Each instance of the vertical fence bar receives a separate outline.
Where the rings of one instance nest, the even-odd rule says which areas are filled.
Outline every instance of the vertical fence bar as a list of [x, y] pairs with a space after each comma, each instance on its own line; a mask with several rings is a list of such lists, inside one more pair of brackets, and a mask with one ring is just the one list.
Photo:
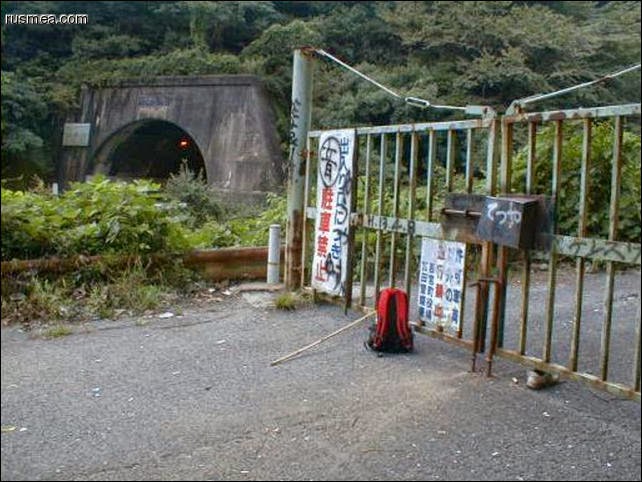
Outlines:
[[473, 133], [473, 129], [469, 128], [466, 132], [467, 139], [466, 142], [466, 160], [465, 183], [465, 188], [467, 193], [472, 193], [473, 187], [473, 181], [474, 169], [472, 153]]
[[[501, 346], [503, 335], [503, 320], [504, 304], [506, 289], [507, 257], [507, 248], [504, 246], [498, 246], [497, 251], [497, 277], [494, 289], [493, 309], [491, 322], [490, 341], [486, 359], [487, 363], [487, 376], [491, 377], [492, 371], [492, 362], [494, 354], [497, 348]], [[512, 166], [513, 134], [513, 124], [505, 121], [502, 124], [502, 140], [501, 155], [500, 178], [500, 192], [505, 193], [509, 193]]]
[[380, 145], [379, 185], [378, 200], [378, 210], [379, 222], [377, 228], [374, 273], [374, 287], [375, 291], [374, 296], [374, 307], [376, 310], [381, 281], [381, 255], [382, 243], [381, 220], [383, 213], [384, 191], [384, 171], [386, 151], [386, 138], [385, 134], [381, 134]]
[[[591, 119], [584, 119], [583, 124], [583, 142], [581, 164], [580, 191], [578, 227], [578, 237], [585, 238], [587, 231], [587, 205], [589, 190], [589, 175], [591, 155], [592, 131], [592, 123]], [[584, 276], [585, 270], [585, 258], [579, 257], [576, 261], [576, 280], [575, 309], [573, 323], [573, 328], [568, 366], [570, 370], [577, 371], [581, 328], [583, 297]]]
[[311, 121], [313, 59], [311, 54], [305, 52], [301, 49], [294, 50], [293, 67], [291, 117], [287, 210], [287, 225], [285, 263], [285, 284], [288, 289], [293, 290], [300, 287], [301, 271], [302, 232], [304, 219], [303, 207], [304, 187], [304, 149]]
[[[395, 164], [393, 186], [393, 211], [392, 215], [395, 220], [398, 216], [399, 204], [400, 174], [400, 169], [403, 145], [402, 144], [403, 140], [400, 132], [396, 133], [395, 146]], [[396, 232], [392, 229], [391, 234], [390, 249], [389, 286], [393, 288], [396, 284], [396, 271], [397, 267], [396, 262], [396, 246], [397, 236]]]
[[[621, 116], [616, 116], [614, 124], [614, 140], [612, 170], [610, 212], [609, 241], [615, 241], [617, 237], [619, 215], [618, 215], [620, 195], [621, 178], [622, 156], [623, 127]], [[614, 279], [615, 267], [614, 262], [610, 261], [607, 264], [607, 281], [604, 300], [604, 316], [601, 341], [601, 379], [606, 381], [608, 376], [608, 370], [612, 316], [613, 298]]]
[[447, 132], [447, 143], [446, 166], [446, 192], [451, 192], [453, 187], [453, 183], [455, 150], [455, 131], [450, 128]]
[[[482, 281], [477, 286], [477, 293], [475, 301], [475, 312], [472, 330], [473, 340], [471, 367], [471, 371], [476, 371], [476, 363], [477, 353], [482, 353], [485, 349], [489, 299], [489, 287], [488, 282]], [[486, 171], [485, 194], [494, 196], [496, 187], [497, 167], [497, 146], [500, 121], [495, 118], [489, 124], [487, 138]], [[492, 243], [487, 241], [482, 243], [482, 247], [479, 273], [479, 277], [483, 279], [488, 279], [492, 262]]]
[[533, 122], [528, 122], [528, 153], [526, 171], [526, 194], [531, 194], [534, 182], [534, 172], [536, 156], [536, 145], [537, 127], [537, 123]]
[[[551, 361], [551, 346], [554, 315], [554, 304], [556, 284], [557, 254], [554, 242], [551, 247], [549, 264], [548, 289], [548, 294], [546, 308], [545, 341], [542, 360], [547, 363]], [[557, 234], [557, 222], [559, 198], [559, 184], [561, 173], [562, 150], [563, 138], [563, 124], [560, 119], [555, 122], [555, 137], [553, 155], [552, 186], [553, 207], [552, 222], [552, 235]]]
[[409, 170], [408, 213], [407, 211], [408, 227], [406, 238], [405, 267], [404, 268], [404, 280], [405, 290], [410, 300], [411, 298], [411, 262], [413, 253], [415, 205], [416, 185], [416, 174], [418, 143], [418, 137], [417, 133], [413, 131], [411, 135]]
[[426, 206], [426, 218], [428, 221], [432, 221], [433, 215], [433, 177], [433, 172], [437, 146], [436, 143], [436, 131], [430, 130], [428, 135], [429, 139], [427, 166], [427, 183]]
[[491, 122], [491, 123], [488, 129], [488, 135], [486, 175], [486, 180], [485, 189], [487, 194], [492, 196], [496, 193], [497, 171], [497, 160], [499, 152], [497, 148], [499, 139], [498, 138], [498, 132], [500, 129], [500, 121], [496, 119]]
[[[528, 309], [530, 284], [531, 259], [529, 250], [523, 250], [523, 267], [521, 283], [522, 287], [519, 345], [518, 349], [520, 354], [524, 355], [526, 351], [526, 345], [528, 325]], [[525, 194], [532, 194], [533, 188], [533, 180], [534, 168], [536, 157], [536, 146], [537, 124], [533, 122], [529, 122], [528, 127], [528, 145]]]
[[311, 157], [310, 152], [311, 144], [311, 140], [308, 136], [306, 139], [306, 155], [304, 180], [303, 221], [302, 237], [301, 250], [301, 273], [300, 286], [305, 286], [307, 249], [308, 241], [308, 225], [306, 213], [307, 207], [309, 206], [310, 186], [310, 167]]
[[637, 314], [635, 342], [636, 343], [633, 370], [633, 382], [634, 390], [638, 392], [640, 391], [641, 362], [642, 340], [642, 328], [641, 309], [641, 305], [638, 301], [638, 307]]
[[[503, 347], [504, 336], [505, 308], [507, 288], [508, 255], [507, 248], [498, 245], [498, 277], [500, 281], [495, 286], [496, 291], [500, 291], [500, 308], [498, 317], [497, 336], [497, 347]], [[513, 148], [514, 138], [514, 124], [506, 123], [506, 141], [503, 145], [501, 157], [500, 184], [500, 192], [504, 194], [509, 194], [511, 189]]]
[[[465, 170], [465, 191], [470, 194], [473, 190], [473, 183], [474, 165], [472, 153], [473, 129], [470, 128], [466, 130], [466, 147]], [[466, 298], [466, 290], [464, 289], [461, 293], [461, 304], [460, 321], [457, 333], [457, 338], [462, 338], [464, 329]], [[468, 265], [471, 254], [469, 249], [467, 249], [465, 254], [464, 261], [463, 283], [464, 287], [466, 283], [466, 268]]]
[[[368, 231], [362, 228], [361, 264], [360, 277], [360, 306], [365, 306], [367, 275], [367, 245]], [[371, 134], [367, 134], [366, 141], [365, 177], [364, 196], [364, 213], [367, 217], [370, 213], [370, 164], [371, 158], [372, 138]]]

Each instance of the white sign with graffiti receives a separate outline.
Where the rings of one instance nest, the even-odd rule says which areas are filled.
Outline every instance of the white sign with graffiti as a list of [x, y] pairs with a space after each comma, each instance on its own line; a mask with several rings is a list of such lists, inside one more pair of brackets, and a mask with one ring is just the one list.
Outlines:
[[466, 244], [462, 243], [425, 238], [422, 241], [421, 260], [419, 276], [418, 306], [420, 320], [443, 326], [449, 326], [456, 330], [460, 328], [465, 277], [465, 264]]
[[317, 195], [316, 210], [317, 208], [312, 279], [312, 288], [336, 296], [344, 296], [348, 271], [348, 242], [355, 146], [355, 130], [350, 129], [324, 132], [319, 139]]

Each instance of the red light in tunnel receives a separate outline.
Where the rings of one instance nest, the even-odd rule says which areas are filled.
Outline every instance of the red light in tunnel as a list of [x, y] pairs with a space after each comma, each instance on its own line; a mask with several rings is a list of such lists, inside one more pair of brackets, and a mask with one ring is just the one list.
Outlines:
[[183, 149], [187, 149], [189, 146], [189, 140], [184, 138], [180, 140], [178, 144], [179, 148]]

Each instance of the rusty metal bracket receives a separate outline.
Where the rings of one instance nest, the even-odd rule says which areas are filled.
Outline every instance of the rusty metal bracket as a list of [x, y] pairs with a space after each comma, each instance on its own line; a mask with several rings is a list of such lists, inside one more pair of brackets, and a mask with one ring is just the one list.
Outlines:
[[466, 217], [477, 218], [481, 217], [482, 213], [479, 211], [467, 209], [462, 210], [447, 208], [442, 208], [441, 211], [442, 214], [451, 215], [461, 215]]
[[492, 283], [501, 284], [500, 280], [496, 278], [489, 278], [481, 277], [470, 283], [468, 285], [469, 287], [473, 287], [478, 286], [482, 283]]

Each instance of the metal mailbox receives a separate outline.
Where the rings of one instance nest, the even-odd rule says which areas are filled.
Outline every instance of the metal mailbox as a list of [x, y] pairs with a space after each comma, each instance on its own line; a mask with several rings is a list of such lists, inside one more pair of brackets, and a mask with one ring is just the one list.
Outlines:
[[477, 225], [477, 236], [481, 239], [491, 241], [496, 244], [521, 249], [530, 249], [534, 247], [538, 223], [538, 201], [532, 198], [518, 197], [486, 197], [479, 221]]

